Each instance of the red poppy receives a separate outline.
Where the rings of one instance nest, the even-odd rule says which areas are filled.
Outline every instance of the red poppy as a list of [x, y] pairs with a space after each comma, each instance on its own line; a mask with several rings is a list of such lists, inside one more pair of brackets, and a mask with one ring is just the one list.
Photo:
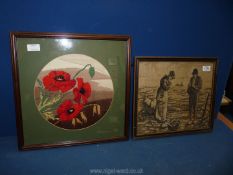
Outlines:
[[63, 122], [70, 121], [74, 118], [78, 116], [78, 115], [81, 111], [83, 109], [83, 105], [78, 103], [79, 104], [73, 104], [71, 100], [67, 100], [65, 101], [58, 107], [57, 112], [58, 115], [60, 119], [60, 121], [65, 121]]
[[89, 83], [84, 83], [82, 78], [77, 78], [78, 86], [78, 87], [73, 89], [74, 96], [75, 96], [74, 100], [79, 103], [82, 99], [82, 103], [85, 104], [86, 104], [88, 100], [86, 100], [90, 97], [91, 93], [91, 87]]
[[71, 80], [70, 78], [70, 74], [63, 71], [51, 71], [49, 74], [44, 77], [43, 78], [43, 83], [46, 89], [50, 91], [56, 91], [61, 90], [63, 93], [71, 89], [75, 86], [75, 80]]

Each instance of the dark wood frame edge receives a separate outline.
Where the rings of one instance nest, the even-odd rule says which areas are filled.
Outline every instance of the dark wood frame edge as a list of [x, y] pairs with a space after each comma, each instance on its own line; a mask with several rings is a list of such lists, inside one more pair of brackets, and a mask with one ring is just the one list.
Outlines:
[[21, 106], [21, 102], [20, 97], [21, 99], [20, 93], [20, 89], [18, 71], [17, 56], [17, 52], [15, 48], [16, 42], [16, 38], [13, 33], [10, 33], [11, 53], [12, 71], [12, 75], [14, 90], [15, 109], [16, 113], [16, 121], [17, 133], [18, 145], [18, 149], [20, 149], [21, 150], [24, 144], [23, 130], [22, 115]]
[[11, 35], [14, 36], [16, 37], [14, 38], [56, 38], [65, 38], [82, 39], [100, 40], [121, 40], [119, 41], [125, 40], [125, 41], [129, 39], [131, 37], [128, 35], [121, 35], [103, 34], [85, 34], [67, 33], [61, 33], [43, 32], [11, 32]]

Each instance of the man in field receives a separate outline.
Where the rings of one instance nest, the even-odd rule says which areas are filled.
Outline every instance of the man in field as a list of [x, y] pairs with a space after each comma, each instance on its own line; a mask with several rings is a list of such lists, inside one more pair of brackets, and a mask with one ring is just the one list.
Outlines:
[[200, 76], [198, 75], [198, 71], [195, 67], [195, 69], [193, 69], [192, 76], [190, 79], [188, 86], [187, 92], [189, 95], [189, 114], [190, 120], [189, 124], [193, 123], [193, 122], [195, 123], [197, 109], [198, 97], [200, 90], [202, 87], [202, 80]]

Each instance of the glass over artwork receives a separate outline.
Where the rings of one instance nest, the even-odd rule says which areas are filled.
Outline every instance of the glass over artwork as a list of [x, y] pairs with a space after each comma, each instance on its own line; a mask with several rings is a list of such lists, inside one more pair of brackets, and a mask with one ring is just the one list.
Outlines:
[[94, 124], [100, 119], [101, 119], [108, 110], [111, 104], [114, 92], [112, 80], [107, 70], [100, 62], [89, 56], [81, 54], [70, 54], [66, 55], [60, 56], [47, 63], [40, 72], [35, 82], [34, 91], [35, 103], [39, 112], [40, 112], [42, 117], [48, 122], [57, 127], [65, 129], [82, 129]]
[[195, 59], [187, 59], [188, 61], [176, 59], [172, 60], [173, 59], [163, 61], [162, 59], [141, 59], [139, 58], [137, 70], [137, 75], [138, 79], [136, 84], [137, 90], [136, 94], [137, 98], [136, 105], [136, 118], [134, 118], [135, 128], [135, 136], [144, 136], [174, 133], [189, 131], [207, 130], [211, 128], [212, 124], [214, 86], [216, 63], [213, 61], [204, 60], [195, 61]]

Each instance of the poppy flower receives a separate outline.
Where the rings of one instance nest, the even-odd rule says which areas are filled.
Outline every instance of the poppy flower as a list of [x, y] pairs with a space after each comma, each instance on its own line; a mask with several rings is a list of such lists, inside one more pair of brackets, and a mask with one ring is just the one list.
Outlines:
[[83, 109], [83, 105], [78, 103], [73, 104], [71, 100], [67, 100], [65, 101], [58, 107], [57, 111], [56, 111], [59, 117], [60, 121], [67, 122], [65, 121], [70, 121], [74, 118], [78, 116], [78, 115], [81, 111]]
[[70, 78], [70, 74], [66, 72], [62, 71], [51, 71], [49, 74], [44, 77], [43, 78], [43, 82], [45, 89], [49, 90], [50, 91], [56, 91], [61, 90], [63, 93], [71, 89], [75, 86], [75, 80], [71, 80]]
[[84, 83], [82, 78], [77, 78], [78, 86], [78, 87], [73, 89], [74, 96], [75, 96], [74, 100], [79, 103], [82, 99], [82, 103], [85, 104], [89, 101], [87, 99], [90, 97], [91, 93], [91, 87], [89, 83]]

